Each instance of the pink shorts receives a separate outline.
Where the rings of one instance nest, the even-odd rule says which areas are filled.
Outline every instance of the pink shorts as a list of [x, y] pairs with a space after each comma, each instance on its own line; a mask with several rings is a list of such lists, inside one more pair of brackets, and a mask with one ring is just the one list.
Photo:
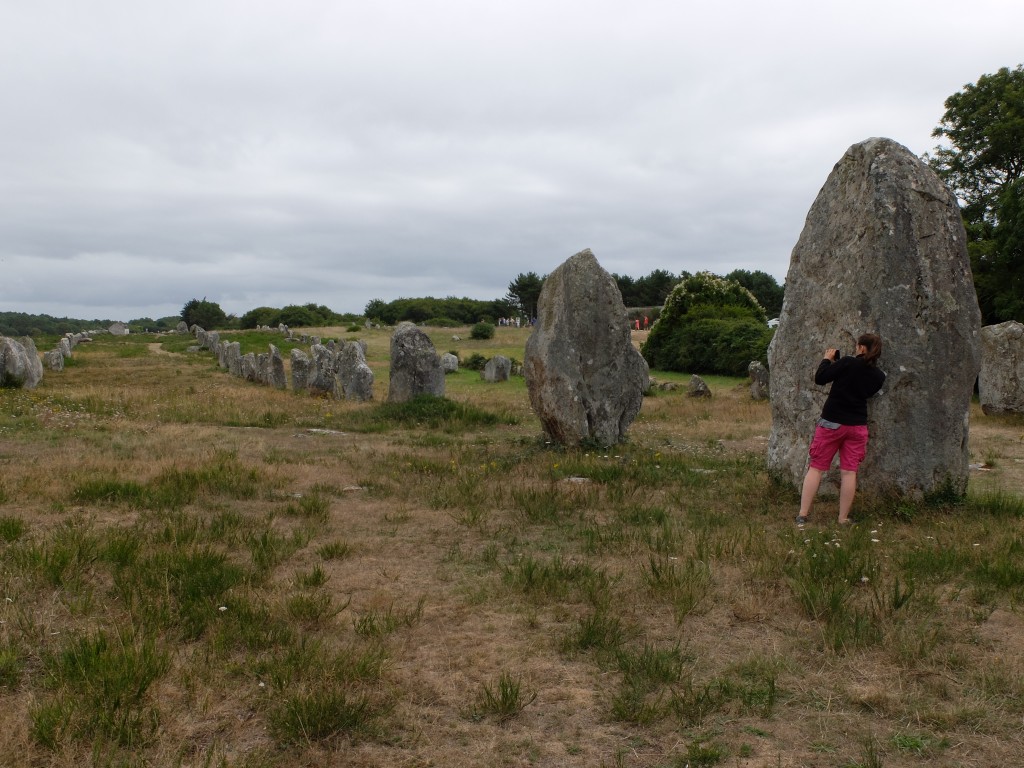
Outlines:
[[835, 453], [840, 453], [840, 470], [856, 472], [865, 455], [868, 441], [868, 429], [866, 425], [842, 425], [837, 429], [830, 429], [817, 425], [809, 450], [810, 466], [815, 469], [825, 471], [830, 469]]

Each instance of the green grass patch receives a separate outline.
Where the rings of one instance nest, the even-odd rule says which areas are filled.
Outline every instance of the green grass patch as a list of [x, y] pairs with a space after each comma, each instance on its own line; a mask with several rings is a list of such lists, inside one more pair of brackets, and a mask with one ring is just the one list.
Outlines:
[[339, 417], [344, 429], [362, 432], [377, 432], [395, 428], [439, 430], [450, 434], [485, 427], [517, 423], [514, 417], [494, 414], [470, 404], [457, 402], [441, 397], [421, 395], [403, 403], [383, 403], [369, 409], [348, 412]]

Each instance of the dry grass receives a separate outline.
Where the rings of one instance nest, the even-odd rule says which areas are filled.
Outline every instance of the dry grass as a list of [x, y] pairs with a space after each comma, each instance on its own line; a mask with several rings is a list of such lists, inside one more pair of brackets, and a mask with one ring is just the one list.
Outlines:
[[[378, 416], [386, 388], [388, 333], [320, 329], [322, 337], [368, 339], [379, 403], [353, 404], [280, 393], [230, 378], [207, 353], [157, 352], [155, 338], [107, 339], [76, 350], [75, 364], [31, 392], [0, 391], [0, 765], [366, 766], [700, 766], [985, 766], [1017, 762], [1024, 692], [1021, 546], [1021, 421], [974, 416], [973, 452], [991, 468], [972, 479], [973, 499], [958, 507], [858, 504], [853, 530], [793, 529], [795, 494], [772, 484], [761, 466], [770, 420], [767, 404], [751, 402], [742, 381], [711, 378], [712, 401], [691, 401], [682, 390], [648, 398], [625, 446], [565, 453], [543, 445], [522, 380], [489, 386], [467, 371], [448, 378], [448, 399], [500, 416], [488, 426], [465, 414], [448, 417], [436, 430]], [[468, 328], [432, 333], [437, 349], [521, 357], [527, 331], [499, 328], [495, 340], [468, 341]]]

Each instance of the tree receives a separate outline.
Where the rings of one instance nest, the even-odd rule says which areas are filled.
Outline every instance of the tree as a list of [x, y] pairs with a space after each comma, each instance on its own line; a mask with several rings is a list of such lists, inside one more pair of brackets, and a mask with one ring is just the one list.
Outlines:
[[686, 278], [673, 289], [641, 350], [649, 365], [655, 369], [705, 374], [744, 375], [751, 360], [766, 362], [766, 352], [771, 336], [764, 310], [752, 293], [737, 282], [703, 272]]
[[270, 326], [275, 327], [280, 324], [280, 310], [269, 307], [258, 307], [248, 311], [241, 316], [239, 325], [243, 329], [251, 329], [263, 326]]
[[193, 325], [197, 325], [205, 330], [221, 329], [227, 325], [228, 319], [218, 303], [207, 301], [205, 297], [201, 300], [194, 298], [185, 304], [181, 312], [180, 317], [190, 329]]
[[536, 317], [537, 304], [544, 282], [544, 278], [531, 271], [525, 274], [521, 273], [509, 284], [507, 299], [520, 311], [530, 318]]
[[780, 315], [784, 297], [784, 288], [780, 286], [773, 276], [760, 270], [752, 272], [740, 268], [725, 275], [725, 279], [735, 281], [750, 291], [756, 298], [770, 318], [774, 318]]
[[949, 146], [938, 146], [928, 161], [961, 202], [973, 274], [984, 323], [988, 324], [1011, 320], [1024, 320], [1024, 285], [1021, 280], [1024, 258], [1019, 246], [1024, 218], [1020, 214], [1020, 183], [1024, 175], [1024, 64], [1013, 69], [1003, 68], [994, 74], [981, 76], [975, 84], [969, 84], [945, 101], [946, 111], [932, 135], [949, 141]]

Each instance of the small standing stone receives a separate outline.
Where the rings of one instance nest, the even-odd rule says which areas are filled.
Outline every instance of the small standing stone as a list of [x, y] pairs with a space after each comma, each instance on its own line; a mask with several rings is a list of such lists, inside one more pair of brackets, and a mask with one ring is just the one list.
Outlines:
[[751, 361], [748, 367], [748, 375], [750, 379], [750, 390], [752, 399], [760, 401], [769, 399], [769, 373], [767, 368], [759, 361]]
[[502, 355], [495, 355], [487, 361], [483, 370], [480, 376], [487, 382], [494, 383], [508, 381], [511, 373], [511, 359]]
[[712, 394], [710, 389], [704, 380], [700, 376], [693, 374], [688, 386], [687, 396], [695, 398], [711, 398]]
[[449, 352], [441, 355], [441, 363], [445, 374], [457, 372], [459, 365], [459, 360], [457, 356]]

